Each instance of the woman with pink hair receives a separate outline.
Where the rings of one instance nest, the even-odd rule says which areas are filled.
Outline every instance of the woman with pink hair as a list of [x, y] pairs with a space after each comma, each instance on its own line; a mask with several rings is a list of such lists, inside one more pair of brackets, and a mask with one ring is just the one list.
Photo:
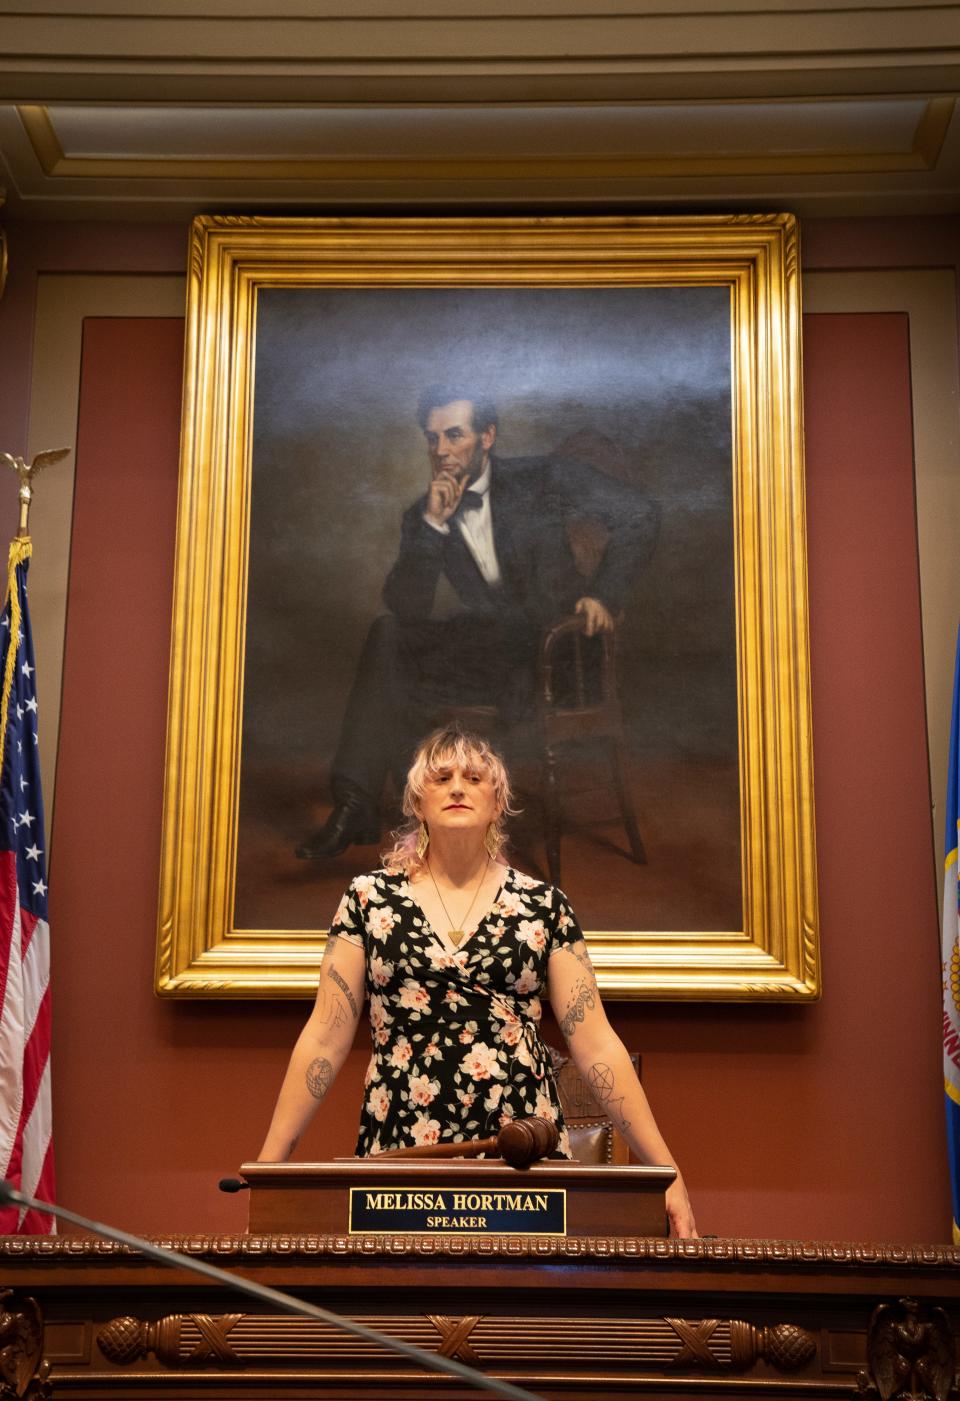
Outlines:
[[[351, 1046], [365, 993], [369, 999], [372, 1054], [367, 1070], [357, 1154], [368, 1157], [394, 1148], [491, 1138], [510, 1120], [536, 1116], [554, 1121], [559, 1131], [558, 1156], [571, 1156], [548, 1050], [540, 1037], [541, 997], [547, 994], [571, 1055], [588, 1084], [599, 1086], [604, 1107], [641, 1161], [676, 1165], [657, 1126], [629, 1057], [603, 1011], [583, 933], [563, 891], [514, 870], [503, 858], [504, 820], [512, 812], [509, 780], [503, 762], [485, 740], [452, 727], [436, 731], [419, 746], [403, 792], [405, 822], [379, 870], [353, 879], [331, 925], [313, 1011], [295, 1046], [259, 1159], [284, 1162], [328, 1091]], [[689, 1199], [680, 1171], [666, 1196], [671, 1228], [680, 1237], [697, 1234]]]

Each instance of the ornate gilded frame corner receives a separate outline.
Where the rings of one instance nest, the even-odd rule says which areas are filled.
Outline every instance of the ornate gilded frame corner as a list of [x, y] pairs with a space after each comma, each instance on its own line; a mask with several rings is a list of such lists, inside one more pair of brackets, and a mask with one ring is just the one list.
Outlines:
[[793, 215], [707, 217], [387, 220], [201, 217], [194, 221], [190, 250], [184, 406], [155, 988], [164, 997], [286, 997], [312, 994], [323, 949], [324, 931], [237, 930], [233, 920], [250, 511], [253, 373], [258, 290], [263, 287], [609, 286], [720, 285], [729, 289], [732, 361], [734, 510], [743, 930], [595, 932], [588, 936], [602, 989], [621, 998], [809, 1001], [820, 993], [808, 640], [802, 427], [798, 229]]

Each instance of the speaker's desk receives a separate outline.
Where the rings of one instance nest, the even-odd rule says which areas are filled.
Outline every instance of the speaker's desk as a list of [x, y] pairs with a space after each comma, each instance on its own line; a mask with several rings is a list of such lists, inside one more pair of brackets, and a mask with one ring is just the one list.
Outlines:
[[[607, 1237], [510, 1239], [316, 1236], [209, 1236], [199, 1233], [162, 1242], [340, 1311], [564, 1401], [602, 1396], [713, 1398], [777, 1393], [781, 1398], [855, 1397], [878, 1365], [868, 1355], [869, 1319], [879, 1305], [895, 1306], [887, 1321], [906, 1339], [919, 1333], [918, 1361], [937, 1348], [936, 1306], [942, 1306], [953, 1330], [960, 1333], [960, 1252], [953, 1248], [731, 1240], [688, 1242]], [[45, 1354], [52, 1366], [53, 1396], [81, 1398], [334, 1398], [383, 1396], [403, 1401], [468, 1394], [440, 1378], [413, 1374], [405, 1364], [324, 1326], [250, 1311], [246, 1302], [115, 1247], [75, 1237], [0, 1240], [0, 1285], [15, 1291], [0, 1310], [7, 1317], [30, 1295], [39, 1301], [46, 1319]], [[916, 1299], [916, 1313], [898, 1300]]]
[[[952, 1247], [737, 1240], [679, 1241], [599, 1231], [584, 1235], [372, 1234], [276, 1231], [214, 1237], [202, 1232], [159, 1242], [284, 1290], [559, 1401], [592, 1401], [599, 1396], [661, 1398], [843, 1398], [927, 1396], [945, 1401], [955, 1365], [955, 1336], [960, 1335], [960, 1251]], [[43, 1310], [51, 1397], [233, 1401], [237, 1398], [388, 1398], [395, 1401], [466, 1397], [470, 1391], [325, 1324], [262, 1311], [228, 1290], [164, 1268], [126, 1249], [84, 1238], [13, 1238], [0, 1238], [0, 1287], [14, 1291], [0, 1300], [0, 1347], [29, 1326], [31, 1297]]]

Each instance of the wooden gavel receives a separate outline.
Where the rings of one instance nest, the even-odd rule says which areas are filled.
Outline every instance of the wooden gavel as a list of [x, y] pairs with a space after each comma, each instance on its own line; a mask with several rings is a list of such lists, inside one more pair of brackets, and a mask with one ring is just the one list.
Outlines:
[[461, 1142], [446, 1142], [387, 1150], [374, 1156], [378, 1158], [426, 1158], [430, 1159], [471, 1158], [484, 1154], [502, 1158], [507, 1164], [516, 1168], [524, 1168], [552, 1153], [559, 1141], [559, 1132], [555, 1123], [538, 1116], [508, 1121], [494, 1138]]

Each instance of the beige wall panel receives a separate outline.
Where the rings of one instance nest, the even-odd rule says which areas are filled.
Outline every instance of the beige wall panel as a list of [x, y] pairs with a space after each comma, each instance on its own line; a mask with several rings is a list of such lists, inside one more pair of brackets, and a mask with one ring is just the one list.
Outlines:
[[[935, 852], [941, 852], [955, 645], [960, 609], [960, 550], [957, 546], [957, 495], [960, 484], [960, 378], [958, 374], [957, 289], [952, 269], [910, 271], [828, 272], [808, 274], [802, 282], [805, 313], [906, 312], [909, 318], [916, 499], [928, 737]], [[938, 862], [937, 890], [943, 894]]]
[[[138, 277], [53, 274], [39, 277], [32, 376], [28, 457], [48, 447], [76, 446], [83, 324], [85, 317], [183, 316], [186, 284], [177, 276]], [[35, 555], [31, 566], [30, 601], [41, 702], [41, 769], [46, 808], [48, 845], [52, 834], [74, 488], [75, 455], [40, 477], [29, 522]]]

